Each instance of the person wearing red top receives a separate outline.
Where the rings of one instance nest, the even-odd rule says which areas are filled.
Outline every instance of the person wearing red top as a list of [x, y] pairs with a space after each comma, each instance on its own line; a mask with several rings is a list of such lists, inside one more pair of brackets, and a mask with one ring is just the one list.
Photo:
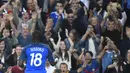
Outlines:
[[24, 69], [18, 66], [13, 66], [11, 70], [12, 72], [13, 73], [24, 73]]
[[13, 66], [8, 68], [6, 73], [24, 73], [24, 69], [18, 66]]

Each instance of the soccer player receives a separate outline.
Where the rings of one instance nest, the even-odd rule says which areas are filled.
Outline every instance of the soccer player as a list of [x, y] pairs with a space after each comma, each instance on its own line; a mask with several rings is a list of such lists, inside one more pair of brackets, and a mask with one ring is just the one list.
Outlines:
[[45, 66], [47, 58], [48, 60], [51, 64], [52, 65], [53, 64], [54, 66], [54, 60], [51, 52], [48, 46], [44, 44], [42, 44], [42, 34], [38, 31], [34, 31], [34, 33], [32, 35], [33, 43], [29, 45], [24, 48], [20, 57], [19, 64], [20, 67], [24, 67], [25, 66], [24, 63], [26, 63], [25, 73], [46, 73]]

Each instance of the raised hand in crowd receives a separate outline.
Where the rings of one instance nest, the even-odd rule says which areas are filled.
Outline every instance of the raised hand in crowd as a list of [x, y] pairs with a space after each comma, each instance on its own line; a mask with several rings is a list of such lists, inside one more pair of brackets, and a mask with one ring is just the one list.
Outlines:
[[10, 22], [13, 21], [13, 16], [14, 15], [10, 14], [8, 15], [8, 19]]
[[11, 52], [12, 56], [15, 52], [15, 49], [12, 49], [12, 54]]
[[0, 24], [0, 32], [2, 32], [2, 30], [6, 25], [5, 21], [2, 17]]
[[107, 44], [109, 48], [114, 50], [115, 52], [119, 54], [119, 50], [118, 49], [114, 43], [110, 38], [106, 37], [107, 41]]
[[69, 37], [69, 34], [67, 29], [65, 29], [66, 38], [67, 37]]
[[58, 51], [60, 46], [61, 39], [60, 32], [63, 30], [60, 29], [58, 33], [58, 39], [57, 43], [55, 43], [53, 38], [50, 38], [51, 43], [52, 43], [55, 50], [56, 51]]

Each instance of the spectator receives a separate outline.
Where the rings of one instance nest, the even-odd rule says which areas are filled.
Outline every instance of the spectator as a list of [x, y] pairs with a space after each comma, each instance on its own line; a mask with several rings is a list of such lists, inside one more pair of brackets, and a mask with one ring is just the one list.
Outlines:
[[119, 59], [119, 56], [115, 54], [112, 61], [113, 61], [113, 64], [109, 65], [104, 73], [123, 73], [123, 68], [122, 70], [123, 65], [122, 67], [123, 63], [122, 65], [123, 61], [122, 62], [120, 57]]
[[125, 32], [127, 37], [123, 39], [120, 43], [121, 43], [120, 46], [121, 56], [124, 57], [126, 56], [126, 53], [127, 51], [130, 47], [129, 43], [130, 45], [130, 26], [126, 26], [126, 32]]
[[[17, 50], [17, 48], [21, 48], [26, 46], [27, 45], [32, 43], [32, 33], [36, 30], [40, 31], [42, 36], [40, 39], [49, 47], [50, 47], [53, 52], [54, 57], [57, 62], [56, 66], [55, 64], [56, 69], [57, 67], [56, 72], [62, 72], [60, 66], [61, 63], [66, 63], [68, 66], [68, 70], [73, 73], [76, 73], [77, 69], [82, 71], [79, 72], [85, 72], [83, 71], [88, 70], [91, 72], [95, 70], [98, 72], [100, 68], [101, 65], [103, 67], [102, 68], [99, 73], [110, 72], [114, 72], [114, 73], [123, 71], [124, 72], [128, 71], [127, 70], [127, 66], [130, 64], [124, 61], [122, 66], [119, 59], [121, 58], [115, 59], [119, 61], [118, 63], [113, 60], [113, 56], [116, 54], [120, 56], [123, 61], [125, 56], [127, 52], [127, 50], [130, 48], [129, 43], [130, 45], [129, 38], [129, 24], [130, 2], [127, 0], [7, 0], [0, 0], [1, 3], [3, 3], [0, 8], [0, 37], [3, 39], [0, 39], [1, 48], [2, 46], [0, 53], [2, 57], [0, 58], [2, 66], [3, 66], [2, 71], [2, 72], [6, 72], [3, 70], [7, 69], [8, 65], [12, 66], [17, 65], [17, 56], [22, 52], [19, 50]], [[18, 44], [22, 45], [22, 47], [16, 47], [16, 51], [14, 54], [13, 46], [15, 45]], [[102, 50], [106, 52], [105, 53], [101, 59], [102, 55], [97, 57], [97, 55], [100, 55]], [[91, 54], [90, 52], [85, 55], [83, 53], [87, 51], [91, 51], [93, 54], [93, 56], [89, 55]], [[87, 63], [86, 56], [89, 56], [88, 59], [91, 60], [90, 63]], [[87, 65], [84, 69], [78, 68], [85, 65], [87, 64]], [[107, 50], [103, 50], [104, 46], [106, 46], [109, 48]], [[87, 69], [91, 67], [91, 66], [95, 66], [95, 67], [91, 69]], [[19, 69], [19, 67], [15, 66], [14, 70], [15, 68]], [[86, 48], [83, 52], [82, 48]], [[13, 56], [11, 53], [13, 49]], [[11, 69], [9, 69], [9, 72], [11, 72]], [[20, 71], [21, 73], [24, 69]], [[95, 68], [98, 68], [97, 71]], [[7, 59], [11, 59], [11, 61], [9, 60]], [[122, 6], [121, 4], [122, 1]]]
[[13, 67], [9, 67], [6, 72], [7, 73], [24, 73], [24, 69], [18, 66], [11, 66]]
[[56, 68], [53, 66], [52, 67], [48, 60], [47, 59], [46, 64], [46, 69], [47, 73], [53, 73]]
[[3, 68], [5, 68], [3, 63], [0, 63], [0, 73], [4, 73], [5, 71], [5, 69]]
[[85, 21], [85, 22], [82, 23], [81, 25], [80, 20], [79, 18], [78, 20], [78, 18], [74, 13], [72, 10], [73, 9], [70, 9], [67, 14], [67, 18], [63, 20], [60, 27], [61, 27], [62, 31], [61, 36], [63, 40], [67, 37], [65, 37], [65, 31], [64, 33], [65, 29], [67, 29], [69, 33], [71, 29], [75, 29], [76, 30], [78, 35], [80, 36], [78, 37], [82, 37], [83, 33], [84, 34], [87, 27], [87, 25], [83, 25], [83, 23], [86, 23], [86, 21], [85, 17], [86, 18], [88, 17], [84, 16], [84, 19], [81, 19]]
[[70, 73], [68, 69], [68, 65], [65, 63], [61, 63], [60, 65], [60, 69], [55, 69], [54, 73]]
[[[78, 49], [78, 38], [79, 40], [78, 35], [76, 31], [77, 30], [72, 29], [69, 33], [69, 36], [68, 34], [68, 30], [66, 28], [66, 36], [70, 38], [74, 44], [74, 48], [77, 49]], [[66, 45], [68, 49], [72, 46], [71, 45], [68, 38], [66, 38], [65, 41]]]
[[[79, 44], [80, 48], [85, 48], [85, 51], [91, 51], [93, 54], [93, 58], [95, 58], [98, 53], [99, 49], [99, 47], [98, 49], [99, 43], [101, 41], [99, 41], [97, 36], [95, 35], [93, 26], [92, 25], [88, 25], [88, 27], [85, 34], [83, 36], [80, 41], [80, 46]], [[80, 49], [80, 51], [81, 51], [81, 50]]]
[[68, 38], [71, 43], [71, 46], [69, 50], [68, 51], [66, 45], [64, 41], [61, 41], [60, 32], [58, 32], [58, 36], [59, 38], [57, 44], [55, 44], [53, 39], [51, 39], [51, 41], [53, 44], [55, 50], [53, 54], [55, 56], [53, 57], [58, 57], [58, 62], [57, 60], [56, 68], [60, 69], [58, 68], [60, 68], [60, 64], [64, 62], [68, 65], [68, 70], [72, 69], [71, 68], [71, 56], [74, 50], [73, 47], [73, 43], [71, 39], [69, 38]]
[[5, 60], [8, 53], [7, 52], [7, 48], [6, 50], [5, 46], [6, 48], [4, 39], [1, 39], [0, 42], [0, 57], [1, 63], [5, 63]]
[[89, 25], [90, 23], [93, 27], [95, 31], [95, 34], [100, 36], [101, 34], [101, 28], [100, 23], [97, 17], [91, 17], [89, 21]]
[[61, 73], [69, 73], [68, 66], [66, 63], [61, 63], [60, 66]]
[[56, 4], [56, 11], [51, 13], [50, 16], [53, 20], [53, 24], [54, 22], [53, 27], [55, 27], [59, 16], [61, 16], [62, 19], [64, 19], [63, 8], [63, 3], [61, 1], [57, 1]]
[[11, 54], [7, 57], [6, 62], [8, 65], [9, 66], [13, 66], [18, 65], [18, 61], [23, 48], [22, 47], [21, 45], [15, 45], [17, 46], [13, 49]]
[[12, 30], [8, 27], [4, 27], [1, 32], [2, 35], [1, 38], [5, 38], [8, 42], [10, 46], [11, 49], [12, 47], [12, 46], [16, 45], [18, 42], [17, 38], [14, 36], [13, 31], [10, 31]]
[[125, 61], [124, 65], [125, 64], [123, 68], [123, 73], [129, 73], [130, 72], [129, 67], [130, 69], [130, 49], [128, 49], [127, 54], [126, 58], [127, 57], [126, 63]]
[[[104, 25], [105, 27], [100, 27], [105, 30], [102, 30], [103, 31], [103, 35], [104, 37], [109, 37], [115, 44], [119, 48], [119, 43], [121, 39], [121, 35], [122, 35], [122, 27], [121, 28], [118, 25], [120, 25], [120, 24], [116, 23], [117, 21], [111, 16], [109, 16], [106, 25]], [[117, 38], [116, 36], [118, 36]], [[106, 28], [105, 27], [106, 27]], [[104, 28], [105, 28], [105, 29]], [[116, 35], [116, 36], [115, 35]]]
[[[69, 34], [68, 36], [68, 30], [66, 28], [66, 36], [70, 38], [74, 44], [74, 49], [76, 49], [76, 51], [72, 53], [71, 60], [72, 65], [71, 63], [72, 67], [71, 71], [72, 70], [76, 70], [77, 69], [77, 65], [76, 62], [77, 64], [78, 52], [77, 51], [79, 48], [78, 44], [79, 40], [76, 30], [72, 29]], [[67, 37], [64, 41], [65, 41], [66, 46], [68, 49], [68, 51], [71, 46], [71, 44], [69, 43], [71, 43]]]
[[[81, 72], [86, 73], [90, 73], [88, 72], [92, 73], [90, 72], [94, 73], [92, 72], [96, 73], [100, 73], [100, 66], [101, 60], [105, 53], [108, 48], [106, 45], [103, 50], [102, 49], [102, 53], [101, 51], [100, 54], [95, 58], [97, 59], [92, 59], [93, 55], [94, 54], [90, 51], [88, 51], [84, 52], [84, 48], [82, 51], [81, 55], [80, 55], [78, 60], [79, 60], [81, 64], [79, 69], [76, 71], [79, 73]], [[84, 60], [82, 59], [83, 57], [84, 55]]]
[[[13, 32], [14, 32], [16, 37], [17, 37], [19, 44], [21, 44], [23, 47], [31, 43], [32, 41], [31, 31], [29, 29], [29, 25], [25, 24], [22, 25], [22, 32], [19, 32], [16, 28], [13, 22], [12, 23], [13, 17], [11, 14], [10, 18], [11, 26], [13, 30]], [[33, 29], [32, 32], [34, 31]]]
[[[107, 37], [106, 40], [107, 38], [106, 42], [107, 40], [108, 49], [104, 55], [102, 59], [102, 73], [104, 73], [104, 72], [108, 66], [108, 65], [112, 64], [112, 59], [114, 55], [115, 54], [119, 55], [120, 52], [116, 46], [112, 41], [112, 40]], [[107, 62], [106, 63], [106, 61], [107, 61]]]

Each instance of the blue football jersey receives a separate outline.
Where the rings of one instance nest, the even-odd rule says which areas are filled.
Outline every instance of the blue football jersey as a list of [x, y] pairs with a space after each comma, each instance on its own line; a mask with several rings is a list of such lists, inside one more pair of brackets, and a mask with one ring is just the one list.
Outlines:
[[33, 44], [29, 45], [23, 49], [20, 59], [23, 60], [27, 61], [26, 62], [26, 68], [25, 73], [38, 73], [36, 72], [41, 73], [46, 73], [45, 66], [45, 65], [47, 58], [49, 62], [54, 62], [54, 60], [51, 52], [49, 47], [45, 45], [40, 43], [38, 44], [34, 43], [36, 44]]

